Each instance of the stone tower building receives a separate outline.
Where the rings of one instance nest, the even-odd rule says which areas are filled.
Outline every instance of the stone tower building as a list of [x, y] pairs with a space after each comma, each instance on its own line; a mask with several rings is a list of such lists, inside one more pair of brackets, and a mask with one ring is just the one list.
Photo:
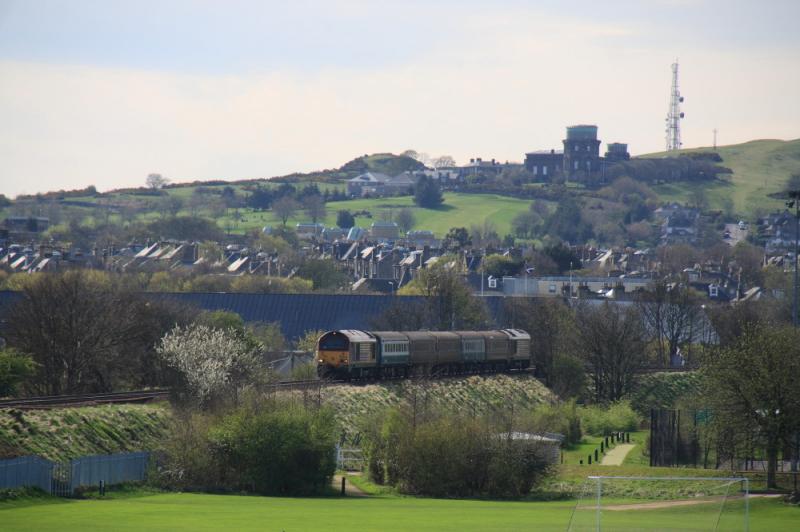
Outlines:
[[576, 125], [567, 127], [567, 138], [563, 140], [563, 173], [570, 179], [595, 173], [601, 171], [601, 162], [599, 148], [601, 143], [597, 136], [597, 125]]

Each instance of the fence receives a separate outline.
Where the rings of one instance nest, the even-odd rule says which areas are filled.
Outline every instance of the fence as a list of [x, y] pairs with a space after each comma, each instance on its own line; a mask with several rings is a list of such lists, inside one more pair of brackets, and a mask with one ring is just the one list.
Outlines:
[[46, 492], [51, 492], [51, 476], [53, 463], [47, 460], [34, 456], [28, 456], [5, 460], [0, 460], [0, 489], [8, 489], [27, 486], [39, 488]]
[[353, 448], [344, 448], [338, 445], [337, 444], [336, 454], [337, 468], [342, 470], [351, 471], [356, 471], [362, 469], [364, 465], [364, 457], [361, 449]]
[[0, 488], [38, 487], [50, 494], [67, 497], [72, 496], [79, 486], [98, 486], [102, 480], [105, 486], [130, 481], [141, 481], [145, 479], [150, 453], [144, 452], [106, 455], [99, 455], [82, 457], [66, 463], [56, 463], [34, 456], [23, 457], [7, 460], [0, 460]]

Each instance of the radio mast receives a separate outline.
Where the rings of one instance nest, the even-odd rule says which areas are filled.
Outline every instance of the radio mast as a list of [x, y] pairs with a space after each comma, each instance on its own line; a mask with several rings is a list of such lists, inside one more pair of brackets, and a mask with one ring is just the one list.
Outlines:
[[680, 111], [680, 104], [685, 100], [680, 94], [678, 83], [678, 59], [671, 65], [672, 75], [671, 93], [669, 111], [666, 120], [666, 151], [679, 150], [682, 146], [680, 128], [680, 122], [684, 117], [684, 113]]

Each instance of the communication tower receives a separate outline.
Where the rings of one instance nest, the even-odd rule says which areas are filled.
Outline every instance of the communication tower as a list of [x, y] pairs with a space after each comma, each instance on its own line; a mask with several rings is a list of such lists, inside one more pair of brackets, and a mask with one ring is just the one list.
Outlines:
[[666, 151], [679, 150], [682, 146], [680, 128], [680, 122], [684, 117], [684, 113], [680, 111], [680, 104], [685, 100], [680, 94], [678, 83], [678, 59], [671, 65], [672, 73], [671, 95], [670, 100], [669, 111], [666, 120]]

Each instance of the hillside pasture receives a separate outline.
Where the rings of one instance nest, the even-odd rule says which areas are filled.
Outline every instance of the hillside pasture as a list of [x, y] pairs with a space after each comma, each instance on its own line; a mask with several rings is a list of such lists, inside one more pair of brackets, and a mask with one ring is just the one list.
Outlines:
[[[733, 173], [728, 176], [730, 180], [718, 180], [702, 183], [679, 183], [658, 185], [654, 187], [662, 201], [687, 201], [695, 190], [704, 190], [711, 208], [722, 209], [727, 198], [732, 200], [736, 212], [752, 217], [760, 211], [768, 211], [783, 208], [783, 202], [768, 196], [783, 189], [788, 178], [793, 174], [800, 173], [800, 139], [786, 141], [771, 139], [765, 139], [727, 146], [720, 146], [715, 150], [723, 159], [720, 165], [731, 169]], [[713, 152], [711, 147], [703, 147], [668, 153], [664, 152], [644, 155], [641, 157], [654, 158], [679, 155], [696, 152]]]

